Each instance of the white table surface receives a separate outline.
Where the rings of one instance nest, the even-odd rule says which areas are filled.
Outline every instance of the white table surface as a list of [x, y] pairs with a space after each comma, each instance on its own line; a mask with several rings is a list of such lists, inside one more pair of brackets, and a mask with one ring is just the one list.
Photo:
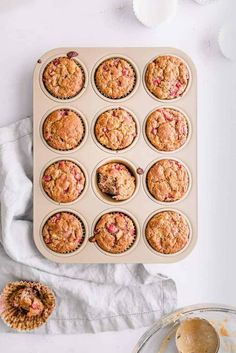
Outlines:
[[[191, 55], [198, 68], [199, 80], [199, 142], [198, 146], [199, 156], [199, 240], [196, 249], [185, 261], [171, 265], [151, 265], [151, 270], [168, 274], [175, 279], [178, 289], [178, 300], [179, 306], [204, 302], [218, 302], [236, 306], [236, 286], [233, 276], [236, 263], [235, 205], [233, 201], [236, 195], [235, 179], [236, 121], [236, 64], [223, 58], [218, 48], [217, 39], [220, 26], [230, 18], [236, 9], [235, 0], [219, 0], [210, 5], [201, 6], [190, 0], [179, 0], [178, 14], [172, 22], [154, 30], [147, 29], [136, 20], [132, 12], [132, 0], [126, 0], [1, 0], [0, 5], [0, 38], [1, 42], [0, 71], [1, 82], [0, 86], [1, 106], [0, 127], [32, 114], [32, 72], [37, 59], [42, 53], [54, 47], [70, 46], [173, 46], [181, 48]], [[1, 352], [36, 353], [50, 351], [59, 353], [88, 352], [118, 353], [130, 352], [145, 328], [137, 330], [89, 335], [59, 336], [16, 335], [10, 334], [0, 336]]]

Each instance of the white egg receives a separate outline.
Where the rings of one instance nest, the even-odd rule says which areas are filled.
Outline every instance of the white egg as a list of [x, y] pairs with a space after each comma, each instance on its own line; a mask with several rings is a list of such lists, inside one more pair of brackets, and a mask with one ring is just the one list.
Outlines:
[[151, 28], [156, 27], [162, 23], [173, 18], [176, 13], [177, 6], [178, 0], [133, 0], [133, 9], [136, 16], [140, 22], [146, 26]]

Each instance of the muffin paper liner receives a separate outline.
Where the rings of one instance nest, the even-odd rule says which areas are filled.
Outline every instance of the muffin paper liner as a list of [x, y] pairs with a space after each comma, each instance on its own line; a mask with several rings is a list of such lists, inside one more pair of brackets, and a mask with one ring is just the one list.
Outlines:
[[[93, 79], [94, 84], [98, 92], [104, 97], [112, 101], [118, 101], [124, 99], [129, 96], [133, 92], [137, 85], [137, 71], [133, 64], [130, 61], [130, 60], [125, 57], [119, 56], [111, 56], [106, 58], [101, 62], [96, 65], [96, 68], [94, 72]], [[124, 59], [129, 65], [132, 69], [135, 75], [134, 76], [134, 84], [131, 90], [124, 95], [118, 98], [113, 98], [105, 94], [99, 89], [96, 83], [96, 73], [99, 67], [108, 59]]]
[[[48, 287], [38, 282], [18, 281], [20, 282], [11, 282], [7, 284], [2, 293], [1, 296], [4, 303], [4, 311], [0, 315], [5, 324], [15, 330], [20, 331], [31, 331], [41, 326], [47, 322], [54, 310], [56, 306], [56, 299], [54, 294], [52, 290]], [[16, 308], [12, 307], [9, 301], [13, 293], [18, 289], [28, 286], [26, 287], [36, 288], [42, 296], [41, 299], [43, 303], [46, 307], [40, 317], [35, 317], [29, 318], [21, 309], [21, 311]]]
[[[115, 256], [123, 254], [132, 249], [134, 245], [138, 242], [138, 228], [136, 224], [136, 222], [134, 222], [133, 217], [126, 212], [122, 210], [118, 210], [116, 211], [106, 212], [100, 215], [98, 219], [97, 219], [93, 228], [93, 234], [89, 239], [90, 242], [95, 243], [100, 250], [105, 253], [112, 256]], [[96, 226], [102, 217], [106, 214], [118, 214], [116, 213], [121, 213], [130, 218], [135, 229], [135, 234], [133, 242], [124, 250], [119, 252], [110, 252], [102, 248], [95, 239], [95, 234], [94, 234], [96, 227]]]
[[[71, 108], [60, 108], [58, 109], [54, 109], [45, 117], [41, 127], [41, 134], [42, 138], [45, 143], [47, 147], [57, 152], [64, 152], [62, 153], [69, 152], [73, 152], [79, 148], [85, 138], [87, 132], [87, 128], [85, 124], [84, 120], [79, 113]], [[83, 126], [83, 134], [79, 142], [78, 141], [78, 145], [70, 149], [57, 149], [49, 145], [44, 137], [43, 132], [45, 122], [49, 115], [55, 111], [70, 111], [76, 114], [79, 118]]]
[[65, 101], [69, 100], [74, 99], [80, 96], [85, 89], [86, 88], [87, 76], [84, 66], [81, 62], [80, 64], [80, 60], [74, 57], [70, 58], [70, 59], [74, 60], [77, 65], [81, 69], [83, 76], [83, 85], [79, 92], [78, 91], [75, 95], [71, 96], [65, 98], [59, 97], [51, 93], [47, 88], [44, 82], [43, 75], [45, 70], [50, 63], [54, 60], [64, 56], [65, 57], [69, 57], [66, 55], [58, 55], [51, 59], [44, 67], [42, 72], [41, 73], [41, 80], [42, 86], [47, 93], [47, 94], [53, 98], [55, 98], [60, 101]]
[[78, 219], [81, 225], [82, 229], [82, 239], [80, 243], [78, 245], [76, 249], [70, 251], [62, 252], [58, 252], [48, 247], [44, 240], [43, 233], [42, 236], [42, 240], [46, 247], [52, 252], [56, 254], [61, 255], [72, 254], [76, 252], [81, 248], [85, 241], [86, 237], [86, 228], [83, 221], [82, 220], [78, 215], [72, 212], [68, 211], [62, 211], [58, 210], [60, 211], [54, 213], [48, 217], [46, 221], [43, 223], [42, 228], [42, 232], [44, 227], [44, 226], [50, 218], [52, 218], [55, 214], [60, 213], [67, 213], [72, 215]]

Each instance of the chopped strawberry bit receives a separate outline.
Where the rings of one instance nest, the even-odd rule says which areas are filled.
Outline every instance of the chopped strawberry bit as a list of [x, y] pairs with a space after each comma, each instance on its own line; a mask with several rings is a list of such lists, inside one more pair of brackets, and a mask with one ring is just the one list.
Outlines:
[[109, 68], [107, 64], [104, 64], [103, 66], [103, 70], [107, 72], [109, 71]]
[[44, 181], [47, 182], [51, 181], [52, 177], [51, 179], [51, 176], [47, 175], [46, 174], [43, 178]]
[[176, 83], [176, 87], [179, 89], [182, 85], [179, 81]]
[[60, 162], [59, 163], [59, 168], [63, 168], [64, 166], [64, 162], [62, 161]]
[[173, 121], [173, 116], [172, 115], [168, 113], [163, 110], [163, 114], [166, 120], [171, 121]]
[[53, 64], [56, 66], [59, 65], [60, 61], [60, 58], [57, 58], [53, 60]]
[[61, 214], [59, 213], [58, 212], [55, 216], [56, 220], [60, 220], [61, 218]]
[[74, 176], [77, 181], [80, 181], [81, 179], [81, 177], [80, 173], [76, 173], [75, 176]]
[[121, 165], [117, 164], [115, 165], [115, 169], [119, 171], [123, 169], [123, 167]]
[[152, 134], [156, 135], [158, 130], [156, 129], [158, 128], [153, 128], [151, 132], [152, 132]]
[[111, 223], [111, 224], [107, 226], [107, 229], [109, 233], [113, 234], [117, 232], [118, 231], [118, 227], [113, 223]]
[[39, 308], [38, 304], [33, 302], [31, 306], [33, 309], [38, 309]]
[[71, 51], [67, 53], [67, 57], [70, 59], [79, 55], [78, 54], [76, 51]]
[[159, 78], [155, 79], [154, 78], [153, 82], [155, 85], [159, 85], [161, 83], [161, 79]]
[[106, 132], [104, 133], [108, 132], [108, 129], [107, 128], [103, 128], [103, 132]]
[[64, 193], [67, 193], [69, 191], [69, 187], [68, 186], [65, 190], [64, 188]]
[[133, 237], [135, 234], [135, 229], [134, 228], [132, 229], [131, 230], [130, 232]]
[[112, 113], [112, 114], [115, 118], [117, 115], [117, 110], [113, 110]]
[[119, 67], [118, 66], [120, 62], [119, 58], [118, 60], [117, 58], [114, 62], [115, 67]]
[[125, 67], [122, 71], [122, 75], [124, 76], [128, 76], [129, 74], [129, 70], [126, 68]]
[[181, 170], [182, 166], [179, 162], [176, 162], [176, 164], [178, 167], [179, 170], [180, 168]]
[[144, 170], [140, 167], [138, 168], [137, 169], [137, 173], [140, 175], [144, 174]]
[[188, 131], [186, 126], [183, 126], [182, 130], [182, 134], [185, 135], [187, 135]]

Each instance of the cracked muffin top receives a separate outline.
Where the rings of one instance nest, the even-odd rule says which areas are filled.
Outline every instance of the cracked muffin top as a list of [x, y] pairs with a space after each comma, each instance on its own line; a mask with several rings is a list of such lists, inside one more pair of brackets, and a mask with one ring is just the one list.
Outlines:
[[137, 135], [137, 128], [135, 120], [129, 112], [122, 108], [117, 108], [106, 111], [99, 116], [96, 122], [95, 127], [95, 134], [96, 138], [100, 144], [109, 149], [114, 150], [121, 150], [126, 148], [132, 144]]
[[119, 99], [124, 97], [128, 95], [134, 88], [136, 80], [136, 75], [135, 71], [133, 67], [127, 60], [120, 58], [112, 58], [106, 60], [99, 65], [95, 73], [95, 82], [96, 86], [100, 93], [109, 98], [114, 99]]
[[164, 202], [172, 202], [177, 201], [183, 198], [187, 192], [189, 188], [189, 175], [185, 167], [179, 162], [175, 160], [168, 159], [164, 159], [156, 162], [149, 170], [147, 174], [147, 186], [149, 191], [154, 198], [159, 201]]
[[89, 240], [92, 242], [96, 242], [98, 246], [106, 252], [115, 254], [124, 252], [130, 248], [134, 243], [136, 239], [136, 228], [131, 218], [124, 213], [116, 212], [107, 213], [102, 216], [97, 223], [94, 230], [94, 236]]
[[170, 108], [158, 108], [153, 112], [149, 115], [146, 124], [146, 133], [147, 137], [150, 142], [156, 149], [160, 151], [164, 151], [168, 152], [177, 150], [185, 144], [188, 138], [189, 132], [189, 128], [187, 120], [185, 116], [180, 111]]
[[61, 160], [50, 165], [44, 172], [42, 179], [42, 186], [47, 195], [53, 200], [60, 203], [66, 203], [74, 201], [78, 198], [84, 189], [85, 185], [85, 177], [83, 172], [78, 165], [71, 161], [65, 160]]
[[44, 242], [48, 248], [55, 252], [60, 253], [67, 253], [72, 252], [78, 249], [84, 240], [83, 229], [82, 224], [78, 217], [72, 213], [66, 212], [59, 212], [50, 217], [46, 222], [43, 227], [42, 233]]
[[189, 241], [190, 231], [188, 223], [185, 217], [181, 214], [177, 212], [173, 211], [165, 211], [155, 214], [148, 222], [145, 231], [145, 235], [148, 242], [153, 249], [158, 252], [164, 254], [174, 254], [182, 250], [186, 246]]
[[54, 111], [48, 115], [43, 124], [43, 136], [48, 145], [56, 150], [60, 150], [65, 151], [73, 149], [79, 146], [84, 136], [85, 131], [84, 126], [81, 119], [79, 115], [73, 111], [68, 109], [61, 109]]
[[182, 96], [186, 89], [189, 83], [190, 74], [187, 66], [183, 60], [177, 57], [173, 56], [159, 56], [148, 64], [145, 76], [146, 85], [148, 89], [153, 95], [159, 99], [164, 100], [170, 100], [175, 99]]
[[124, 164], [120, 163], [112, 162], [113, 163], [108, 163], [98, 168], [97, 173], [98, 186], [101, 191], [106, 194], [110, 196], [113, 200], [121, 201], [129, 199], [133, 194], [135, 190], [135, 178], [130, 171]]
[[32, 282], [21, 281], [17, 282], [12, 282], [7, 284], [1, 295], [1, 317], [8, 326], [19, 331], [29, 331], [37, 328], [47, 321], [54, 310], [56, 302], [54, 294], [50, 288], [38, 282]]
[[71, 98], [77, 95], [81, 91], [84, 86], [85, 82], [84, 72], [80, 66], [73, 58], [63, 57], [58, 57], [50, 62], [46, 67], [43, 73], [43, 82], [48, 92], [53, 96], [60, 99], [66, 99]]

